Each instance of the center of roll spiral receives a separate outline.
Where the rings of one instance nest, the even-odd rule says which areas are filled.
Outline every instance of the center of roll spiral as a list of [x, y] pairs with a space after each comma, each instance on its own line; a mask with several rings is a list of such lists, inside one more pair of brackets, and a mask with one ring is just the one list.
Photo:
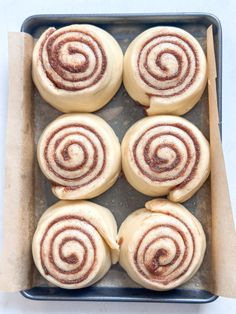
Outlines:
[[[77, 169], [83, 167], [83, 165], [87, 162], [88, 156], [88, 154], [85, 147], [82, 143], [74, 141], [70, 141], [62, 148], [61, 153], [62, 156], [64, 161], [76, 160], [78, 163], [78, 165], [74, 168]], [[71, 167], [70, 170], [72, 170]]]
[[144, 157], [146, 162], [154, 171], [161, 172], [167, 171], [175, 168], [179, 163], [181, 159], [181, 156], [178, 150], [178, 148], [173, 145], [167, 144], [161, 144], [156, 147], [153, 154], [150, 154], [150, 148], [152, 141], [157, 137], [153, 137], [147, 144], [144, 149]]
[[53, 220], [46, 229], [40, 243], [40, 258], [42, 267], [46, 275], [49, 275], [58, 281], [64, 284], [75, 284], [86, 280], [93, 270], [96, 264], [97, 249], [95, 240], [92, 234], [98, 234], [97, 228], [84, 218], [74, 215], [67, 216], [63, 216]]
[[87, 257], [87, 253], [86, 248], [83, 243], [83, 242], [78, 239], [74, 237], [65, 237], [60, 244], [59, 249], [59, 255], [62, 261], [66, 262], [68, 264], [75, 264], [79, 263], [79, 258], [75, 253], [71, 253], [67, 255], [63, 253], [63, 250], [66, 245], [70, 246], [76, 243], [78, 243], [83, 247], [84, 253], [83, 251], [84, 255], [82, 262], [83, 265]]
[[89, 60], [88, 57], [81, 49], [74, 47], [69, 46], [67, 52], [67, 54], [58, 55], [59, 63], [65, 70], [68, 69], [68, 71], [72, 72], [73, 73], [81, 72], [81, 73], [85, 72], [89, 64]]
[[42, 66], [48, 78], [57, 88], [69, 91], [79, 91], [91, 87], [96, 84], [102, 79], [107, 67], [107, 58], [101, 43], [91, 34], [77, 29], [72, 29], [65, 31], [56, 31], [55, 29], [51, 29], [48, 33], [41, 45], [39, 58]]
[[[161, 51], [156, 57], [156, 65], [160, 70], [164, 72], [165, 73], [160, 73], [163, 75], [158, 75], [150, 69], [148, 69], [148, 64], [146, 59], [145, 66], [155, 78], [161, 81], [164, 81], [168, 79], [170, 80], [176, 78], [181, 73], [182, 69], [182, 59], [181, 55], [178, 55], [175, 51], [170, 49], [166, 49], [165, 51]], [[173, 74], [170, 73], [172, 72]]]
[[140, 50], [137, 61], [137, 65], [140, 78], [147, 87], [146, 92], [148, 96], [167, 97], [171, 97], [179, 95], [185, 92], [194, 82], [199, 71], [199, 59], [197, 51], [189, 39], [175, 33], [167, 33], [154, 36], [144, 43]]
[[154, 273], [154, 274], [158, 275], [159, 269], [159, 268], [161, 265], [160, 260], [159, 262], [160, 257], [164, 257], [168, 254], [166, 250], [164, 249], [159, 249], [154, 255], [149, 262], [145, 264], [146, 268], [148, 269], [150, 273]]

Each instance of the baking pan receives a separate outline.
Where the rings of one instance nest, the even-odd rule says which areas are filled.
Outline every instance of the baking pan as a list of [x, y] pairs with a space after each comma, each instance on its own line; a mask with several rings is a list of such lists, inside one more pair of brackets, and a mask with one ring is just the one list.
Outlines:
[[[156, 292], [142, 288], [131, 280], [119, 265], [114, 265], [106, 276], [98, 283], [92, 287], [75, 290], [67, 290], [51, 286], [41, 278], [35, 268], [33, 278], [34, 288], [22, 291], [22, 295], [33, 300], [62, 300], [95, 301], [122, 301], [194, 303], [205, 303], [213, 301], [218, 297], [206, 290], [209, 286], [211, 263], [210, 255], [211, 237], [211, 221], [210, 180], [208, 180], [195, 196], [185, 203], [186, 207], [200, 220], [206, 233], [208, 249], [201, 269], [189, 282], [180, 288], [165, 292]], [[179, 14], [127, 14], [91, 15], [38, 15], [27, 18], [20, 29], [36, 38], [48, 27], [53, 26], [57, 28], [71, 24], [84, 23], [96, 25], [106, 30], [115, 37], [125, 52], [129, 42], [144, 30], [154, 26], [165, 25], [180, 27], [188, 31], [198, 39], [202, 46], [206, 51], [206, 30], [208, 26], [213, 25], [214, 38], [218, 73], [217, 85], [218, 89], [218, 100], [221, 130], [221, 109], [222, 105], [221, 96], [221, 66], [222, 36], [220, 23], [217, 18], [211, 15], [202, 13], [183, 13]], [[119, 225], [129, 213], [136, 209], [143, 207], [144, 203], [151, 198], [136, 192], [126, 181], [122, 174], [116, 184], [108, 191], [94, 199], [95, 202], [111, 209], [116, 218]], [[119, 91], [109, 104], [96, 113], [108, 122], [121, 140], [128, 128], [136, 121], [144, 116], [142, 107], [135, 105], [134, 101], [129, 97], [122, 86]], [[39, 136], [48, 123], [61, 114], [42, 100], [35, 88], [33, 93], [35, 130], [35, 148]], [[56, 202], [56, 198], [51, 193], [50, 185], [41, 173], [35, 159], [35, 192], [36, 220], [46, 208]], [[206, 89], [200, 101], [189, 113], [184, 116], [198, 126], [209, 139], [208, 109], [208, 97]]]

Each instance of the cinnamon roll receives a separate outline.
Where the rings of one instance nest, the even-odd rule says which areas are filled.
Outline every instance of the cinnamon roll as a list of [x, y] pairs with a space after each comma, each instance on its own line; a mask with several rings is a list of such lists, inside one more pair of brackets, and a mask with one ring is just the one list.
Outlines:
[[60, 199], [85, 199], [92, 198], [101, 194], [114, 184], [119, 175], [121, 166], [121, 160], [120, 145], [117, 137], [109, 125], [101, 118], [92, 114], [66, 114], [59, 117], [46, 127], [39, 140], [37, 154], [40, 167], [45, 176], [51, 181], [53, 193]]
[[154, 117], [147, 117], [134, 124], [128, 131], [122, 141], [122, 167], [125, 175], [129, 183], [136, 189], [144, 194], [152, 196], [160, 196], [167, 195], [170, 200], [176, 202], [183, 202], [190, 198], [202, 185], [208, 177], [210, 169], [210, 157], [209, 144], [199, 129], [190, 122], [183, 118], [174, 116], [158, 116]]
[[181, 29], [173, 27], [154, 27], [145, 31], [135, 38], [126, 51], [124, 59], [124, 84], [127, 91], [132, 98], [141, 104], [147, 107], [146, 111], [148, 115], [161, 114], [168, 114], [182, 115], [191, 109], [199, 100], [205, 88], [207, 77], [207, 68], [205, 55], [198, 41], [189, 33]]
[[206, 247], [206, 241], [204, 232], [200, 223], [185, 207], [179, 204], [173, 203], [165, 199], [156, 199], [146, 203], [144, 208], [135, 211], [127, 217], [122, 224], [118, 233], [118, 243], [120, 243], [120, 251], [119, 262], [133, 280], [146, 288], [159, 291], [172, 289], [188, 281], [197, 271], [201, 265], [204, 255]]
[[57, 109], [63, 112], [92, 112], [97, 110], [104, 106], [112, 98], [119, 88], [122, 80], [123, 62], [123, 54], [121, 49], [116, 40], [107, 32], [97, 27], [90, 25], [72, 25], [57, 29], [51, 27], [44, 32], [36, 43], [33, 54], [33, 67], [32, 72], [34, 82], [41, 95], [46, 101]]
[[106, 274], [112, 263], [116, 263], [118, 259], [119, 247], [116, 241], [117, 227], [115, 219], [109, 210], [103, 207], [88, 201], [60, 201], [47, 209], [40, 219], [33, 238], [32, 249], [35, 264], [42, 276], [55, 285], [63, 288], [72, 289], [80, 288], [89, 286], [96, 282]]

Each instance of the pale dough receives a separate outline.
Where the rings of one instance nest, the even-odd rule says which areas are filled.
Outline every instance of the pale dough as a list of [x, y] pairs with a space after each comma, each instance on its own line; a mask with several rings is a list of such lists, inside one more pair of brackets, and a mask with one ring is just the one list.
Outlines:
[[137, 102], [145, 106], [148, 115], [163, 114], [169, 114], [182, 115], [191, 109], [199, 100], [205, 88], [207, 79], [207, 67], [206, 58], [202, 48], [196, 39], [189, 33], [179, 28], [173, 27], [153, 27], [143, 32], [133, 40], [126, 51], [124, 58], [124, 72], [123, 79], [125, 87], [129, 95]]
[[34, 49], [32, 63], [32, 73], [34, 82], [41, 95], [46, 101], [57, 109], [63, 112], [92, 112], [98, 110], [110, 101], [121, 85], [123, 68], [123, 53], [118, 43], [110, 34], [103, 30], [92, 25], [80, 24], [82, 25], [72, 25], [61, 28], [57, 30], [51, 27], [42, 34], [36, 44]]
[[60, 287], [68, 289], [75, 289], [90, 286], [102, 278], [107, 273], [112, 263], [117, 263], [119, 252], [119, 247], [116, 242], [117, 228], [116, 221], [112, 214], [108, 209], [94, 203], [86, 201], [60, 201], [55, 204], [46, 210], [40, 219], [33, 238], [32, 248], [34, 261], [37, 268], [43, 277], [52, 283]]
[[203, 229], [199, 221], [183, 206], [179, 204], [173, 203], [165, 199], [155, 199], [146, 203], [144, 208], [135, 211], [128, 216], [123, 222], [118, 233], [118, 243], [120, 243], [120, 252], [119, 263], [126, 271], [131, 278], [145, 288], [159, 291], [172, 289], [181, 285], [190, 279], [197, 271], [201, 265], [204, 255], [206, 247], [206, 241]]
[[122, 153], [122, 168], [128, 182], [136, 189], [144, 194], [152, 196], [162, 196], [167, 195], [170, 200], [176, 202], [183, 202], [190, 198], [203, 184], [206, 180], [210, 171], [210, 153], [209, 144], [199, 129], [189, 121], [183, 118], [175, 116], [155, 116], [142, 119], [137, 122], [128, 130], [123, 139], [121, 147]]
[[115, 182], [120, 174], [121, 166], [121, 158], [120, 145], [119, 141], [111, 127], [101, 118], [92, 114], [80, 113], [82, 114], [66, 114], [59, 117], [48, 125], [41, 135], [38, 143], [37, 154], [39, 165], [43, 173], [52, 182], [52, 191], [58, 198], [70, 200], [81, 199], [88, 199], [99, 195], [111, 187]]

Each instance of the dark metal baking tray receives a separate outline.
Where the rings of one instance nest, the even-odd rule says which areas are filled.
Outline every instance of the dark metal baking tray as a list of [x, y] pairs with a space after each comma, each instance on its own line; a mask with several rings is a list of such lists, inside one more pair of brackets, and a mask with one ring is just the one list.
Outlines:
[[[180, 13], [178, 14], [132, 14], [74, 15], [37, 15], [29, 17], [22, 24], [21, 31], [28, 33], [36, 38], [41, 34], [43, 30], [50, 26], [60, 27], [76, 23], [87, 23], [96, 25], [110, 32], [117, 40], [121, 45], [124, 51], [132, 39], [144, 30], [153, 26], [164, 25], [176, 26], [190, 31], [196, 36], [201, 36], [200, 32], [207, 29], [208, 25], [213, 25], [214, 36], [218, 74], [217, 84], [218, 90], [218, 100], [220, 120], [220, 128], [221, 130], [222, 102], [221, 92], [222, 88], [221, 74], [222, 60], [222, 34], [220, 22], [215, 16], [203, 13]], [[156, 292], [136, 286], [108, 285], [106, 279], [104, 285], [75, 290], [67, 290], [55, 287], [39, 286], [21, 292], [23, 296], [33, 300], [66, 300], [89, 301], [120, 301], [182, 303], [205, 303], [214, 301], [217, 296], [203, 289], [180, 288], [165, 292]], [[192, 114], [185, 116], [196, 124], [208, 135], [207, 124], [202, 125], [197, 123], [198, 115], [198, 111], [193, 111]], [[109, 105], [113, 109], [119, 100], [119, 93], [124, 97], [128, 97], [122, 86], [117, 97], [116, 95]], [[139, 113], [141, 109], [134, 105], [132, 109], [134, 113], [134, 121], [141, 117]], [[124, 134], [125, 130], [119, 132], [116, 122], [109, 122], [118, 134], [121, 139]], [[119, 224], [124, 218], [124, 214], [116, 212], [115, 215]], [[96, 202], [110, 203], [106, 194], [104, 198], [96, 198]], [[122, 275], [122, 271], [119, 266], [115, 266], [115, 274]], [[140, 204], [144, 204], [145, 197], [136, 195]], [[56, 201], [50, 196], [46, 196], [49, 204]], [[54, 110], [48, 120], [60, 114]], [[46, 180], [41, 183], [46, 185], [45, 189], [51, 190]], [[106, 110], [97, 113], [104, 117]], [[203, 96], [207, 102], [207, 90]], [[196, 214], [195, 209], [192, 207], [194, 214]], [[133, 210], [139, 208], [134, 206]], [[205, 108], [203, 113], [207, 113]], [[45, 126], [48, 122], [49, 121], [45, 121]], [[127, 101], [132, 103], [132, 100]]]

